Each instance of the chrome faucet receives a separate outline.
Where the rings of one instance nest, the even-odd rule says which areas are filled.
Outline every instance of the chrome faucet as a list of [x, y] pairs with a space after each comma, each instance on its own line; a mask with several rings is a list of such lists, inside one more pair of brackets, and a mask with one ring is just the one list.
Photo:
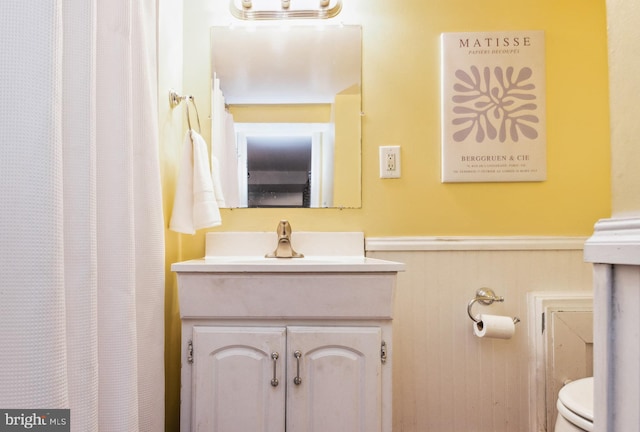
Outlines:
[[288, 220], [281, 220], [278, 225], [276, 230], [278, 237], [276, 249], [271, 253], [265, 255], [266, 258], [302, 258], [304, 255], [295, 251], [291, 244], [291, 234], [292, 230]]

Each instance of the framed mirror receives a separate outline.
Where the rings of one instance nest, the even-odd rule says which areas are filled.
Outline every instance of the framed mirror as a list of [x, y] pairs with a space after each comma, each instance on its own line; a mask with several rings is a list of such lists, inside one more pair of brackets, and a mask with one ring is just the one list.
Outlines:
[[318, 26], [305, 25], [291, 26], [258, 25], [254, 27], [215, 26], [211, 28], [212, 76], [212, 158], [216, 163], [212, 168], [219, 177], [227, 207], [295, 207], [360, 208], [361, 201], [361, 26], [328, 25]]

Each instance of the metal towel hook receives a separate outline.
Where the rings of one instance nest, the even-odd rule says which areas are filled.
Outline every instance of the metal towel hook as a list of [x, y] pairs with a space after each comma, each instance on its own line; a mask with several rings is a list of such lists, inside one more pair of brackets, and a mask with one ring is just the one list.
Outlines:
[[198, 133], [201, 133], [201, 128], [199, 116], [197, 108], [194, 97], [191, 95], [179, 95], [175, 90], [169, 90], [169, 104], [172, 109], [179, 105], [183, 100], [186, 100], [186, 110], [188, 126], [189, 130], [193, 130], [190, 119], [189, 103], [190, 101], [195, 110], [198, 129]]
[[[477, 302], [487, 306], [492, 304], [495, 302], [504, 302], [504, 297], [500, 296], [496, 296], [495, 292], [490, 288], [481, 288], [476, 291], [476, 296], [468, 304], [467, 312], [471, 320], [476, 323], [480, 323], [481, 321], [475, 317], [473, 315], [471, 311], [473, 305]], [[520, 322], [520, 318], [514, 317], [513, 320], [514, 324]]]

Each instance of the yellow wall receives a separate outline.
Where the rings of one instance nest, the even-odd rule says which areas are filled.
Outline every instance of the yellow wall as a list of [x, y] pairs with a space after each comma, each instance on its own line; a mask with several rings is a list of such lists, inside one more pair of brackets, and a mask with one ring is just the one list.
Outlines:
[[[405, 235], [589, 235], [595, 221], [610, 214], [610, 166], [606, 48], [605, 5], [602, 0], [569, 0], [561, 3], [551, 0], [518, 2], [457, 0], [446, 2], [403, 1], [400, 8], [397, 3], [379, 0], [347, 0], [343, 11], [345, 23], [362, 25], [363, 44], [362, 195], [362, 208], [353, 210], [295, 210], [251, 209], [222, 211], [223, 225], [216, 230], [272, 230], [280, 218], [289, 218], [295, 230], [363, 230], [367, 236]], [[547, 98], [548, 180], [540, 183], [444, 184], [440, 183], [439, 38], [441, 32], [466, 31], [517, 30], [544, 29], [546, 40]], [[184, 75], [183, 90], [196, 96], [205, 133], [209, 126], [209, 27], [216, 19], [208, 0], [191, 0], [185, 3]], [[378, 179], [378, 148], [382, 145], [402, 145], [402, 179]], [[203, 252], [203, 236], [198, 234], [196, 249], [188, 253], [196, 257]]]
[[[358, 230], [369, 236], [553, 235], [588, 236], [598, 219], [611, 216], [606, 25], [604, 0], [525, 0], [517, 2], [501, 0], [397, 1], [369, 0], [345, 0], [341, 18], [347, 24], [361, 24], [363, 39], [362, 99], [362, 209], [238, 209], [222, 211], [223, 224], [216, 231], [273, 230], [281, 218], [289, 219], [294, 230]], [[548, 179], [538, 183], [441, 184], [440, 180], [439, 37], [441, 32], [517, 30], [545, 30], [547, 80], [547, 141]], [[215, 21], [213, 1], [227, 4], [227, 0], [190, 0], [184, 2], [184, 51], [182, 91], [196, 96], [204, 135], [208, 141], [210, 102], [209, 28]], [[168, 262], [201, 257], [204, 251], [204, 235], [186, 236], [167, 232], [167, 258]], [[179, 398], [179, 363], [176, 356], [167, 355], [167, 430], [176, 430]], [[382, 145], [401, 145], [402, 179], [378, 179], [378, 148]], [[178, 351], [179, 322], [176, 318], [175, 277], [167, 279], [167, 352]], [[174, 171], [168, 167], [164, 178], [166, 218], [173, 198]], [[175, 152], [164, 151], [163, 166], [175, 168]], [[180, 140], [163, 146], [182, 146]], [[160, 101], [165, 97], [161, 87]]]
[[[336, 95], [333, 112], [335, 128], [334, 135], [335, 139], [334, 148], [334, 184], [333, 207], [359, 207], [361, 203], [361, 187], [356, 187], [361, 178], [361, 113], [361, 103], [362, 99], [359, 86], [355, 86]], [[348, 185], [346, 188], [340, 185]]]

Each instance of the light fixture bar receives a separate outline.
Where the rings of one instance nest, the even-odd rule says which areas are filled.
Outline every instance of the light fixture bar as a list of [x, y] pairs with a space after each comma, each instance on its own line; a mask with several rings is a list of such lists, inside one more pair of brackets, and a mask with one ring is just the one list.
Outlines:
[[337, 0], [332, 7], [328, 7], [330, 4], [330, 0], [319, 0], [319, 9], [293, 9], [291, 5], [296, 1], [294, 0], [279, 0], [280, 9], [262, 10], [255, 7], [255, 1], [249, 0], [241, 0], [242, 7], [237, 7], [234, 0], [230, 0], [230, 12], [236, 18], [243, 20], [276, 20], [299, 19], [326, 19], [334, 17], [338, 15], [342, 8], [342, 0]]

